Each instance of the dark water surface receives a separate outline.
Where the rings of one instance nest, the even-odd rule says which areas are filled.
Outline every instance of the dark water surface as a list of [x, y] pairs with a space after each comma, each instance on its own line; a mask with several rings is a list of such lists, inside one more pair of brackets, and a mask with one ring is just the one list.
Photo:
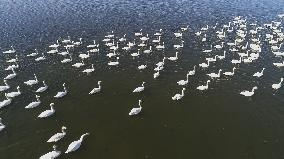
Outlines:
[[[63, 154], [60, 158], [77, 159], [190, 159], [275, 159], [284, 158], [284, 91], [282, 87], [275, 93], [271, 88], [272, 83], [278, 83], [284, 72], [283, 69], [276, 69], [271, 63], [277, 61], [268, 50], [261, 51], [261, 57], [256, 63], [240, 65], [235, 76], [231, 78], [223, 77], [211, 83], [208, 91], [202, 93], [194, 88], [204, 83], [208, 78], [205, 73], [216, 72], [221, 68], [227, 71], [231, 70], [230, 57], [224, 62], [217, 63], [205, 71], [198, 69], [196, 75], [191, 78], [183, 99], [177, 102], [171, 100], [172, 96], [183, 88], [175, 83], [184, 78], [186, 73], [199, 63], [204, 62], [204, 55], [200, 54], [202, 47], [196, 41], [194, 34], [201, 27], [217, 23], [221, 25], [226, 24], [235, 16], [244, 16], [250, 21], [255, 21], [259, 24], [267, 23], [277, 19], [277, 15], [284, 12], [284, 0], [217, 0], [213, 1], [207, 0], [191, 1], [187, 0], [141, 1], [99, 0], [0, 0], [0, 45], [3, 51], [13, 44], [20, 58], [20, 67], [17, 78], [8, 82], [12, 87], [9, 91], [14, 91], [19, 84], [23, 94], [13, 100], [12, 104], [0, 110], [0, 115], [7, 128], [0, 133], [0, 159], [25, 159], [38, 158], [42, 155], [52, 150], [52, 144], [46, 143], [47, 138], [60, 131], [62, 125], [67, 126], [67, 135], [63, 140], [57, 143], [58, 149], [64, 152], [72, 141], [77, 140], [84, 132], [90, 132], [79, 151], [67, 155]], [[62, 57], [58, 55], [47, 55], [47, 60], [43, 62], [36, 62], [24, 56], [36, 48], [41, 52], [46, 52], [49, 45], [54, 43], [58, 37], [66, 38], [69, 34], [74, 40], [82, 36], [84, 42], [83, 47], [76, 49], [73, 53], [75, 62], [79, 61], [76, 54], [87, 51], [85, 46], [91, 43], [93, 39], [102, 40], [104, 35], [113, 30], [117, 37], [127, 33], [128, 38], [133, 38], [133, 33], [139, 31], [142, 27], [144, 33], [149, 33], [152, 39], [152, 34], [161, 28], [165, 30], [164, 40], [167, 46], [174, 45], [173, 34], [179, 27], [190, 25], [190, 30], [184, 34], [185, 46], [177, 62], [168, 62], [159, 79], [153, 80], [154, 64], [161, 60], [164, 54], [168, 56], [173, 56], [175, 51], [171, 48], [161, 51], [154, 51], [154, 55], [145, 55], [133, 60], [130, 56], [122, 55], [119, 67], [109, 67], [105, 56], [107, 52], [103, 48], [100, 54], [93, 55], [86, 62], [85, 68], [89, 67], [91, 63], [95, 64], [95, 72], [88, 76], [82, 73], [82, 69], [75, 69], [69, 64], [61, 64]], [[45, 80], [49, 87], [49, 91], [41, 95], [42, 104], [37, 108], [29, 110], [23, 108], [35, 99], [33, 91], [41, 85], [30, 87], [24, 85], [23, 81], [31, 79], [33, 73], [37, 74], [40, 81]], [[55, 103], [56, 114], [50, 118], [41, 120], [36, 118], [40, 113], [49, 108], [50, 101]], [[142, 99], [143, 110], [139, 116], [129, 118], [128, 113], [132, 107], [138, 105], [138, 99]], [[240, 91], [252, 88], [255, 84], [259, 88], [253, 98], [246, 98], [239, 95]], [[65, 81], [67, 85], [68, 95], [61, 100], [52, 98], [61, 88]], [[8, 64], [2, 61], [12, 56], [1, 55], [0, 75], [3, 79], [9, 72], [4, 70]], [[101, 93], [93, 96], [88, 95], [89, 90], [97, 86], [98, 79], [102, 81], [103, 88]], [[140, 94], [131, 93], [133, 89], [140, 85], [142, 81], [146, 81], [146, 90]], [[267, 68], [266, 74], [262, 78], [258, 79], [251, 76], [255, 71], [260, 71], [263, 66]], [[146, 60], [149, 68], [140, 72], [137, 68], [138, 64], [144, 64]], [[0, 98], [4, 99], [3, 91]]]

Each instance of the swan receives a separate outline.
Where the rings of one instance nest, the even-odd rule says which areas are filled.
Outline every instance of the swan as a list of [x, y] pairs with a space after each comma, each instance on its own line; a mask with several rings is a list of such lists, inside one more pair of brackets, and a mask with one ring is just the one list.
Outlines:
[[160, 67], [164, 65], [165, 61], [165, 59], [168, 59], [165, 57], [162, 58], [164, 59], [160, 62], [156, 63], [156, 66]]
[[50, 137], [47, 141], [49, 143], [54, 142], [54, 143], [62, 139], [66, 134], [66, 129], [68, 129], [64, 126], [62, 126], [61, 130], [62, 132], [54, 134], [54, 135]]
[[200, 67], [205, 68], [209, 67], [210, 61], [207, 61], [207, 63], [203, 63], [199, 64]]
[[274, 66], [279, 67], [283, 67], [284, 65], [284, 61], [281, 63], [273, 63]]
[[39, 88], [34, 92], [38, 93], [41, 93], [47, 90], [48, 89], [48, 85], [46, 85], [45, 81], [43, 81], [43, 85], [45, 85]]
[[140, 55], [139, 51], [140, 53], [140, 49], [138, 49], [138, 51], [134, 53], [131, 54], [132, 57], [138, 57]]
[[182, 37], [183, 34], [179, 32], [175, 33], [174, 34], [176, 38]]
[[6, 100], [1, 101], [0, 104], [0, 108], [2, 108], [10, 104], [11, 104], [12, 100], [13, 99], [9, 97], [8, 98], [7, 93], [5, 93]]
[[214, 73], [206, 74], [212, 78], [219, 78], [221, 74], [222, 69], [221, 68], [218, 72], [218, 74]]
[[184, 92], [186, 89], [187, 88], [183, 88], [182, 91], [182, 93], [180, 94], [175, 94], [172, 98], [172, 100], [179, 100], [184, 96]]
[[177, 51], [174, 57], [168, 57], [167, 59], [172, 61], [176, 61], [178, 58], [178, 53]]
[[240, 94], [248, 97], [249, 96], [250, 96], [254, 95], [254, 91], [258, 88], [256, 86], [252, 88], [252, 91], [247, 91], [247, 90], [240, 92]]
[[156, 46], [156, 49], [162, 50], [160, 49], [165, 49], [165, 46], [163, 41], [163, 45], [160, 44]]
[[281, 78], [280, 83], [274, 84], [272, 84], [272, 88], [274, 89], [278, 89], [282, 86], [283, 78]]
[[136, 36], [142, 36], [142, 29], [140, 29], [140, 32], [137, 32], [133, 34]]
[[82, 44], [82, 38], [79, 38], [79, 41], [75, 42], [73, 41], [72, 43], [76, 46], [78, 46]]
[[164, 69], [164, 66], [156, 66], [158, 67], [154, 68], [154, 71], [160, 71]]
[[16, 73], [13, 67], [12, 70], [13, 73], [8, 75], [4, 78], [4, 80], [8, 80], [13, 78], [16, 77], [17, 74]]
[[58, 49], [56, 47], [56, 49], [48, 51], [47, 54], [53, 54], [58, 53]]
[[189, 26], [188, 24], [186, 27], [181, 27], [181, 29], [183, 32], [188, 30]]
[[35, 52], [28, 54], [27, 57], [33, 57], [37, 55], [38, 55], [38, 51], [39, 50], [35, 49]]
[[193, 70], [189, 71], [188, 74], [188, 75], [192, 75], [190, 76], [195, 75], [196, 70], [196, 66], [194, 66]]
[[155, 36], [161, 36], [162, 34], [162, 29], [160, 29], [158, 33], [157, 31], [154, 35]]
[[90, 53], [89, 52], [86, 54], [79, 54], [79, 57], [82, 59], [86, 59], [90, 57]]
[[206, 27], [202, 27], [201, 30], [202, 31], [206, 31], [210, 28], [209, 27], [207, 24]]
[[140, 70], [146, 69], [147, 67], [147, 65], [139, 65], [138, 68]]
[[0, 118], [0, 133], [4, 128], [5, 130], [5, 126], [2, 122], [2, 118]]
[[117, 61], [110, 61], [108, 64], [108, 65], [113, 66], [120, 64], [119, 63], [118, 59], [119, 61], [119, 57], [117, 57]]
[[140, 92], [144, 91], [144, 84], [147, 82], [142, 82], [142, 86], [138, 87], [133, 90], [133, 92]]
[[158, 36], [158, 39], [155, 39], [151, 41], [154, 43], [160, 43], [161, 36]]
[[195, 33], [196, 36], [199, 36], [203, 33], [200, 31]]
[[86, 73], [88, 74], [94, 71], [95, 70], [94, 67], [94, 63], [93, 65], [92, 63], [91, 68], [86, 69], [81, 72]]
[[140, 99], [138, 105], [140, 106], [137, 108], [132, 108], [130, 112], [129, 111], [129, 116], [136, 115], [140, 113], [142, 109], [141, 102], [143, 101], [141, 100]]
[[148, 50], [145, 50], [142, 52], [148, 54], [152, 52], [152, 46], [150, 46]]
[[11, 54], [16, 52], [13, 46], [11, 46], [11, 50], [4, 51], [3, 54]]
[[206, 60], [210, 62], [214, 62], [218, 60], [217, 59], [218, 55], [215, 55], [213, 59], [212, 57], [210, 58], [206, 58]]
[[40, 98], [39, 100], [40, 96], [36, 95], [36, 97], [37, 101], [32, 102], [25, 107], [27, 109], [34, 108], [40, 105], [41, 103]]
[[66, 51], [58, 52], [57, 54], [64, 56], [69, 54], [69, 51], [66, 47]]
[[6, 85], [0, 86], [0, 92], [4, 91], [9, 89], [10, 87], [7, 82], [7, 80], [4, 80], [4, 84]]
[[235, 72], [236, 67], [233, 67], [233, 68], [232, 72], [224, 72], [223, 74], [227, 76], [233, 76]]
[[249, 51], [248, 49], [246, 53], [239, 53], [237, 54], [241, 57], [248, 57], [249, 55]]
[[16, 97], [20, 95], [21, 95], [20, 88], [21, 87], [17, 86], [17, 92], [13, 92], [7, 93], [7, 97], [12, 98]]
[[93, 44], [88, 45], [87, 48], [92, 48], [99, 47], [99, 44], [96, 44], [96, 40], [93, 40]]
[[61, 151], [59, 151], [55, 148], [57, 148], [56, 145], [53, 145], [53, 151], [47, 153], [41, 156], [39, 159], [54, 159], [58, 157], [59, 155], [60, 157]]
[[190, 75], [189, 72], [186, 76], [186, 80], [181, 80], [176, 83], [179, 85], [183, 85], [181, 86], [188, 84], [189, 76]]
[[112, 46], [108, 49], [115, 51], [119, 48], [118, 43], [118, 41], [116, 46]]
[[55, 109], [53, 108], [54, 104], [55, 103], [50, 103], [51, 110], [50, 108], [50, 110], [46, 110], [44, 111], [40, 114], [39, 114], [38, 118], [45, 118], [50, 116], [54, 114], [55, 113]]
[[205, 34], [201, 41], [204, 42], [206, 42], [207, 38], [207, 34]]
[[107, 54], [105, 55], [110, 58], [117, 55], [115, 51]]
[[65, 153], [67, 154], [68, 153], [75, 151], [80, 148], [81, 144], [82, 143], [85, 136], [89, 135], [89, 133], [86, 133], [82, 135], [79, 140], [73, 141], [68, 147]]
[[178, 49], [183, 48], [184, 44], [183, 46], [184, 42], [182, 39], [182, 44], [181, 45], [177, 44], [178, 45], [173, 45], [174, 48], [178, 50]]
[[62, 42], [63, 43], [67, 44], [65, 43], [71, 43], [71, 39], [69, 35], [67, 39], [63, 39]]
[[71, 66], [78, 68], [79, 68], [85, 65], [84, 61], [83, 60], [80, 62], [76, 63]]
[[218, 60], [221, 60], [225, 59], [226, 55], [226, 51], [224, 51], [223, 56], [220, 55], [216, 56], [220, 59]]
[[126, 37], [125, 39], [126, 35], [125, 33], [123, 37], [118, 40], [121, 42], [122, 42], [126, 41]]
[[63, 87], [64, 91], [60, 92], [59, 92], [53, 97], [57, 98], [61, 98], [65, 96], [66, 94], [67, 96], [67, 90], [65, 86], [65, 83], [63, 83]]
[[23, 83], [29, 86], [31, 86], [37, 84], [38, 82], [37, 76], [34, 74], [34, 78], [36, 79], [30, 80], [29, 80]]
[[8, 63], [13, 63], [18, 61], [18, 56], [16, 55], [15, 54], [16, 58], [5, 61]]
[[219, 44], [214, 46], [216, 47], [214, 48], [218, 49], [222, 49], [224, 46], [224, 42], [222, 42], [220, 46]]
[[241, 56], [239, 60], [234, 59], [230, 61], [232, 62], [230, 63], [235, 64], [240, 64], [242, 62], [242, 58]]
[[158, 78], [160, 75], [159, 69], [158, 71], [153, 74], [154, 79]]
[[72, 56], [70, 55], [69, 54], [70, 58], [66, 58], [61, 61], [61, 63], [68, 63], [72, 61]]
[[203, 91], [203, 90], [207, 90], [208, 88], [208, 86], [210, 82], [210, 80], [207, 80], [206, 85], [202, 85], [197, 87], [197, 89]]
[[210, 49], [203, 50], [202, 52], [204, 53], [208, 53], [212, 52], [212, 46], [211, 44]]
[[97, 93], [101, 91], [101, 82], [103, 81], [98, 81], [98, 87], [93, 89], [89, 92], [90, 95], [93, 94]]
[[59, 47], [59, 39], [58, 41], [57, 39], [56, 44], [53, 44], [48, 47], [52, 48], [56, 48]]
[[[15, 62], [15, 64], [12, 65], [10, 65], [5, 69], [6, 71], [19, 68], [19, 66], [17, 62]], [[16, 64], [16, 65], [15, 64]]]
[[46, 59], [45, 55], [44, 54], [43, 52], [42, 55], [42, 56], [35, 59], [35, 61], [42, 61]]
[[259, 77], [263, 76], [263, 73], [265, 69], [264, 67], [261, 72], [258, 72], [254, 73], [253, 77], [254, 76], [255, 77]]
[[148, 34], [147, 33], [145, 38], [145, 36], [140, 38], [141, 41], [145, 41], [149, 40]]

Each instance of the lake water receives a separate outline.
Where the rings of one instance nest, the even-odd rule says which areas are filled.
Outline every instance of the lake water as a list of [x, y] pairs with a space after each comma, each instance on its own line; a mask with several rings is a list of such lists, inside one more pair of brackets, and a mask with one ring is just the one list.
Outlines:
[[[217, 23], [217, 29], [226, 24], [236, 16], [244, 16], [248, 22], [256, 22], [260, 24], [269, 23], [273, 20], [279, 21], [277, 15], [284, 13], [284, 2], [280, 0], [216, 0], [212, 1], [208, 0], [193, 1], [187, 0], [141, 1], [135, 0], [131, 1], [107, 0], [102, 1], [92, 0], [37, 0], [1, 0], [0, 5], [0, 40], [1, 52], [7, 50], [12, 44], [18, 52], [20, 67], [16, 78], [8, 81], [11, 86], [8, 92], [16, 90], [16, 86], [20, 85], [22, 94], [14, 99], [12, 104], [0, 110], [0, 116], [7, 128], [0, 133], [0, 159], [25, 159], [38, 158], [42, 155], [52, 150], [52, 144], [45, 142], [54, 134], [60, 131], [62, 125], [67, 127], [67, 136], [57, 143], [58, 150], [64, 152], [72, 141], [79, 139], [80, 135], [86, 132], [90, 133], [78, 151], [70, 154], [63, 154], [58, 158], [79, 159], [186, 159], [190, 158], [203, 159], [275, 159], [284, 158], [284, 110], [283, 87], [276, 92], [271, 89], [272, 83], [278, 83], [283, 76], [284, 70], [274, 67], [272, 62], [279, 62], [279, 58], [274, 57], [268, 47], [264, 44], [259, 60], [250, 64], [241, 64], [232, 78], [222, 77], [211, 82], [207, 91], [201, 92], [195, 89], [199, 85], [203, 85], [208, 78], [207, 73], [216, 72], [221, 68], [226, 71], [231, 71], [232, 67], [230, 60], [238, 57], [230, 55], [223, 61], [218, 61], [205, 70], [198, 68], [195, 76], [190, 77], [183, 100], [172, 102], [171, 97], [183, 88], [175, 83], [179, 80], [185, 79], [185, 74], [195, 66], [203, 62], [208, 55], [204, 55], [201, 50], [213, 44], [217, 44], [213, 37], [205, 46], [199, 42], [194, 33], [206, 25], [212, 26]], [[87, 52], [86, 46], [95, 39], [102, 45], [101, 41], [108, 32], [114, 31], [115, 36], [120, 37], [126, 34], [127, 39], [134, 39], [134, 32], [141, 30], [153, 39], [153, 34], [160, 29], [164, 30], [163, 40], [166, 46], [165, 52], [154, 50], [153, 54], [145, 55], [134, 59], [127, 53], [120, 50], [120, 63], [118, 67], [107, 66], [106, 47], [101, 47], [100, 53], [92, 55], [90, 59], [86, 60], [86, 69], [93, 63], [96, 71], [89, 75], [83, 74], [82, 69], [76, 69], [69, 64], [61, 64], [62, 56], [58, 55], [47, 55], [47, 60], [39, 63], [25, 56], [36, 48], [41, 52], [49, 51], [48, 46], [54, 43], [59, 37], [65, 38], [69, 35], [75, 42], [82, 36], [84, 45], [71, 52], [75, 62], [80, 61], [77, 54]], [[190, 26], [189, 31], [185, 32], [183, 39], [185, 43], [177, 62], [166, 61], [165, 68], [158, 79], [153, 79], [155, 63], [159, 62], [165, 56], [174, 56], [175, 51], [172, 45], [178, 43], [173, 34], [181, 27]], [[34, 92], [41, 84], [31, 87], [22, 83], [32, 78], [33, 73], [36, 73], [40, 81], [45, 80], [49, 87], [48, 91], [40, 95], [42, 104], [34, 109], [28, 110], [23, 108], [36, 98]], [[48, 119], [37, 119], [39, 113], [47, 109], [50, 102], [55, 102], [56, 114]], [[14, 56], [0, 54], [0, 76], [3, 78], [11, 72], [3, 70], [9, 65], [3, 61]], [[142, 113], [133, 117], [128, 116], [129, 111], [138, 105], [138, 99], [142, 99]], [[68, 91], [68, 95], [60, 100], [52, 97], [61, 89], [65, 81]], [[249, 90], [256, 85], [258, 89], [253, 97], [247, 98], [238, 94], [243, 90]], [[98, 80], [102, 80], [102, 92], [92, 96], [88, 95], [89, 91], [97, 85]], [[145, 91], [139, 94], [132, 93], [133, 89], [141, 85], [142, 81], [146, 82]], [[253, 73], [260, 71], [264, 66], [266, 69], [262, 78], [251, 77]], [[146, 62], [149, 67], [142, 71], [137, 70], [137, 66]], [[4, 100], [4, 93], [0, 92], [0, 101]], [[211, 55], [220, 54], [224, 51], [214, 51]], [[208, 36], [213, 35], [213, 30]]]

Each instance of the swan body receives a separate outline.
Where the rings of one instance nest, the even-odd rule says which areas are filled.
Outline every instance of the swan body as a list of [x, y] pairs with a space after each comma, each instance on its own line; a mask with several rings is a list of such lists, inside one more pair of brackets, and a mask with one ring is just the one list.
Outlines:
[[60, 140], [64, 137], [65, 137], [66, 133], [66, 131], [64, 130], [68, 129], [64, 126], [63, 125], [61, 129], [62, 131], [62, 132], [54, 134], [54, 135], [50, 137], [47, 141], [49, 143], [54, 142], [54, 143]]
[[51, 103], [50, 105], [51, 109], [50, 110], [46, 110], [44, 111], [40, 114], [39, 114], [38, 118], [45, 118], [50, 116], [54, 114], [55, 113], [55, 109], [53, 108], [54, 104], [55, 103]]
[[98, 87], [93, 89], [89, 92], [90, 95], [93, 94], [97, 93], [101, 91], [101, 81], [98, 81]]
[[218, 72], [218, 74], [214, 73], [206, 74], [212, 78], [219, 78], [221, 74], [222, 69], [221, 68]]
[[11, 50], [4, 51], [3, 54], [12, 54], [16, 52], [13, 46], [11, 46]]
[[70, 58], [66, 58], [61, 61], [61, 63], [68, 63], [72, 61], [72, 56], [70, 54]]
[[1, 86], [0, 87], [0, 92], [4, 91], [9, 89], [10, 87], [7, 82], [7, 80], [4, 80], [5, 85]]
[[197, 87], [197, 89], [203, 91], [203, 90], [207, 90], [209, 85], [210, 80], [208, 80], [206, 84], [207, 85], [202, 85]]
[[19, 64], [18, 66], [17, 62], [14, 62], [17, 64], [15, 65], [16, 64], [10, 65], [5, 69], [6, 71], [19, 68]]
[[5, 93], [6, 100], [1, 101], [0, 104], [0, 108], [2, 108], [10, 104], [11, 104], [12, 100], [13, 99], [9, 97], [8, 98], [7, 93]]
[[6, 126], [2, 123], [2, 118], [0, 118], [0, 132], [5, 129]]
[[160, 72], [158, 71], [153, 74], [154, 79], [158, 78], [160, 76]]
[[237, 68], [233, 67], [233, 71], [231, 72], [224, 72], [223, 74], [227, 76], [233, 76], [235, 72], [235, 69]]
[[37, 84], [38, 82], [37, 76], [34, 74], [34, 78], [36, 79], [30, 80], [29, 80], [23, 83], [29, 86], [31, 86]]
[[40, 105], [41, 103], [40, 98], [39, 100], [40, 96], [36, 95], [36, 97], [37, 101], [32, 102], [24, 108], [28, 109], [33, 108], [34, 108]]
[[42, 56], [35, 59], [35, 61], [42, 61], [46, 59], [45, 55], [44, 54], [43, 52], [42, 55]]
[[277, 90], [278, 89], [282, 86], [283, 79], [282, 77], [280, 82], [276, 84], [272, 84], [272, 88]]
[[144, 83], [143, 81], [142, 86], [138, 87], [133, 90], [133, 92], [140, 92], [144, 91], [144, 87], [145, 81]]
[[8, 63], [13, 63], [18, 61], [18, 56], [16, 54], [16, 58], [5, 61]]
[[186, 80], [181, 80], [176, 83], [179, 85], [183, 85], [181, 86], [188, 84], [189, 76], [189, 72], [186, 76]]
[[258, 72], [254, 73], [253, 77], [254, 76], [255, 77], [259, 77], [263, 76], [263, 73], [265, 69], [264, 67], [261, 72]]
[[67, 96], [67, 90], [65, 86], [65, 83], [63, 83], [63, 87], [64, 91], [60, 92], [59, 92], [53, 97], [57, 98], [61, 98], [65, 96], [66, 94]]
[[252, 88], [252, 91], [248, 91], [246, 90], [239, 93], [242, 95], [248, 97], [254, 95], [254, 91], [258, 88], [256, 86]]
[[139, 65], [138, 68], [140, 70], [146, 69], [147, 67], [147, 65]]
[[20, 95], [21, 95], [20, 88], [21, 87], [17, 86], [17, 92], [12, 92], [5, 94], [8, 96], [6, 97], [12, 98], [16, 97]]
[[56, 150], [56, 146], [54, 144], [53, 149], [53, 151], [47, 153], [41, 156], [39, 159], [54, 159], [61, 155], [61, 151]]
[[82, 62], [79, 62], [72, 65], [73, 67], [78, 68], [79, 68], [85, 65], [84, 61], [82, 59]]
[[94, 64], [92, 64], [91, 68], [86, 69], [81, 72], [86, 73], [88, 74], [94, 71], [95, 69], [94, 68]]
[[35, 51], [35, 52], [28, 54], [27, 57], [33, 57], [39, 54], [38, 53], [37, 49], [36, 48]]
[[195, 75], [196, 70], [196, 66], [194, 66], [193, 70], [189, 71], [188, 74], [188, 75], [192, 75], [190, 76]]
[[44, 80], [43, 82], [44, 86], [43, 86], [39, 88], [34, 92], [39, 93], [41, 93], [47, 90], [48, 88], [48, 84], [47, 86]]
[[173, 57], [166, 58], [169, 60], [174, 61], [176, 61], [178, 58], [178, 52], [175, 53], [177, 54]]
[[175, 94], [172, 98], [172, 100], [178, 100], [182, 99], [184, 95], [184, 91], [187, 89], [183, 88], [182, 91], [182, 93], [180, 94]]
[[53, 49], [55, 50], [51, 50], [46, 53], [48, 54], [53, 54], [58, 53], [58, 49]]
[[89, 135], [89, 133], [86, 133], [82, 135], [79, 140], [74, 141], [70, 144], [65, 152], [66, 154], [72, 152], [73, 152], [80, 148], [81, 144], [82, 143], [85, 136]]
[[130, 112], [129, 111], [129, 116], [131, 116], [139, 114], [141, 112], [142, 108], [141, 104], [142, 100], [139, 100], [139, 104], [138, 102], [139, 107], [137, 108], [132, 108]]
[[16, 73], [14, 69], [12, 67], [12, 71], [13, 73], [8, 75], [3, 79], [6, 80], [7, 80], [15, 78], [17, 74]]
[[208, 68], [209, 66], [210, 61], [207, 61], [207, 63], [202, 63], [198, 65], [203, 68]]
[[152, 52], [152, 46], [150, 46], [148, 50], [145, 50], [142, 52], [148, 54]]
[[108, 64], [108, 65], [113, 66], [120, 64], [119, 63], [118, 59], [119, 61], [119, 57], [117, 57], [117, 61], [110, 61]]

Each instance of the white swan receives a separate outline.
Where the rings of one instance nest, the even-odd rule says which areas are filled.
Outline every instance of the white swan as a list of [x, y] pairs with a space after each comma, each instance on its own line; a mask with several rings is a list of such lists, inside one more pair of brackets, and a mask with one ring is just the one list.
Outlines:
[[108, 64], [108, 65], [113, 66], [120, 64], [119, 63], [118, 59], [119, 61], [119, 57], [117, 57], [117, 61], [110, 61]]
[[4, 78], [4, 80], [8, 80], [16, 77], [17, 73], [15, 71], [13, 67], [12, 70], [13, 73], [8, 75]]
[[230, 63], [235, 64], [240, 64], [242, 62], [242, 58], [241, 56], [239, 60], [234, 59], [230, 61], [232, 62]]
[[137, 52], [131, 54], [132, 57], [138, 57], [140, 54], [140, 50], [139, 48]]
[[6, 92], [5, 95], [6, 99], [0, 102], [0, 108], [4, 107], [10, 104], [11, 104], [12, 100], [12, 98], [8, 97]]
[[29, 86], [31, 86], [37, 84], [38, 82], [37, 76], [34, 74], [34, 79], [33, 80], [29, 80], [23, 83]]
[[156, 46], [156, 49], [161, 50], [161, 49], [165, 49], [165, 46], [163, 41], [163, 45], [160, 44]]
[[65, 153], [67, 154], [68, 153], [75, 151], [80, 148], [81, 144], [82, 143], [85, 136], [89, 135], [89, 133], [86, 133], [82, 135], [79, 140], [73, 141], [68, 147]]
[[60, 157], [61, 151], [59, 151], [55, 148], [57, 148], [56, 145], [53, 145], [53, 151], [47, 153], [41, 156], [39, 159], [54, 159], [58, 157], [59, 155]]
[[38, 51], [39, 50], [35, 49], [35, 52], [28, 54], [27, 57], [33, 57], [37, 55], [38, 55]]
[[55, 112], [55, 110], [53, 106], [54, 106], [54, 103], [50, 103], [51, 110], [50, 108], [50, 110], [46, 110], [42, 112], [42, 113], [38, 115], [38, 118], [45, 118], [50, 116], [54, 114]]
[[154, 79], [158, 78], [160, 75], [159, 69], [158, 71], [153, 74]]
[[130, 112], [129, 111], [129, 116], [136, 115], [140, 113], [142, 109], [141, 102], [143, 101], [141, 100], [140, 99], [138, 105], [140, 106], [137, 108], [132, 108]]
[[143, 52], [147, 54], [151, 53], [152, 51], [152, 46], [150, 46], [148, 50], [144, 50]]
[[226, 55], [226, 51], [225, 50], [222, 57], [222, 55], [218, 55], [218, 59], [221, 60], [225, 59]]
[[99, 44], [96, 44], [96, 40], [93, 40], [93, 44], [88, 45], [87, 48], [94, 48], [99, 46]]
[[173, 45], [174, 48], [178, 50], [178, 49], [183, 48], [184, 44], [184, 41], [182, 40], [181, 44], [179, 44]]
[[261, 72], [257, 72], [252, 75], [255, 77], [259, 77], [263, 76], [263, 73], [265, 69], [264, 67]]
[[206, 58], [207, 61], [211, 62], [215, 62], [217, 59], [218, 55], [215, 55], [214, 58], [210, 57], [211, 58]]
[[17, 56], [13, 59], [8, 60], [5, 62], [9, 63], [13, 63], [18, 61], [18, 55], [14, 55]]
[[164, 65], [165, 63], [165, 61], [166, 57], [163, 57], [163, 60], [157, 63], [156, 62], [156, 66], [160, 67]]
[[197, 87], [197, 89], [203, 91], [203, 90], [207, 90], [210, 82], [210, 80], [207, 80], [206, 85], [202, 85]]
[[[6, 71], [19, 68], [19, 66], [17, 62], [15, 62], [15, 64], [12, 65], [10, 65], [5, 69]], [[16, 65], [15, 64], [16, 64]]]
[[218, 72], [218, 74], [214, 73], [206, 74], [212, 78], [219, 78], [221, 74], [222, 69], [221, 68]]
[[39, 100], [40, 96], [36, 95], [36, 97], [37, 101], [32, 102], [25, 107], [27, 109], [34, 108], [40, 105], [41, 103], [40, 98]]
[[240, 94], [248, 97], [254, 95], [254, 91], [258, 88], [256, 86], [252, 88], [252, 91], [247, 91], [247, 90], [240, 92]]
[[16, 52], [13, 46], [11, 46], [11, 50], [4, 51], [3, 54], [11, 54]]
[[65, 83], [63, 83], [63, 87], [64, 91], [60, 92], [59, 92], [53, 97], [57, 98], [61, 98], [65, 96], [66, 94], [67, 96], [67, 90], [65, 86]]
[[43, 81], [43, 85], [45, 85], [39, 88], [34, 92], [38, 93], [41, 93], [47, 90], [48, 89], [48, 85], [46, 85], [45, 81]]
[[183, 85], [181, 86], [188, 84], [189, 76], [189, 72], [186, 76], [186, 80], [181, 80], [176, 83], [179, 85]]
[[56, 47], [56, 49], [48, 51], [47, 54], [53, 54], [58, 53], [58, 49]]
[[89, 52], [86, 54], [79, 54], [79, 58], [84, 59], [86, 59], [90, 57], [90, 53]]
[[7, 82], [7, 80], [4, 80], [4, 84], [6, 85], [0, 86], [0, 92], [4, 91], [9, 89], [10, 87]]
[[17, 92], [13, 92], [7, 93], [7, 97], [12, 98], [13, 98], [17, 96], [21, 95], [20, 87], [18, 85], [17, 88]]
[[4, 128], [5, 130], [5, 126], [2, 122], [2, 118], [0, 118], [0, 133]]
[[282, 86], [283, 78], [281, 78], [280, 82], [276, 84], [272, 84], [272, 88], [274, 89], [278, 89]]
[[196, 70], [196, 66], [194, 66], [193, 70], [189, 71], [188, 74], [188, 75], [192, 75], [190, 76], [195, 75]]
[[175, 33], [174, 34], [176, 38], [182, 37], [183, 34], [179, 32]]
[[59, 47], [59, 39], [58, 41], [57, 39], [56, 44], [53, 44], [48, 47], [52, 48], [56, 48]]
[[81, 72], [86, 73], [88, 74], [94, 71], [95, 70], [94, 67], [94, 63], [93, 65], [92, 63], [91, 68], [86, 69]]
[[182, 91], [182, 93], [180, 94], [175, 94], [172, 98], [172, 100], [179, 100], [184, 96], [184, 92], [186, 89], [187, 88], [183, 88]]
[[44, 54], [43, 52], [42, 55], [42, 56], [35, 59], [35, 61], [42, 61], [46, 59], [45, 55]]
[[80, 62], [76, 63], [71, 66], [78, 68], [79, 68], [85, 65], [84, 61], [83, 60]]
[[143, 41], [147, 41], [149, 38], [148, 34], [146, 34], [146, 36], [141, 37], [140, 40]]
[[236, 67], [233, 67], [233, 68], [232, 72], [224, 72], [223, 74], [227, 76], [233, 76], [235, 72]]
[[139, 65], [138, 68], [140, 70], [146, 69], [147, 67], [147, 65]]
[[101, 82], [103, 81], [98, 81], [98, 87], [97, 88], [93, 88], [89, 93], [90, 95], [93, 94], [97, 93], [101, 91]]
[[205, 68], [209, 67], [210, 61], [207, 61], [207, 63], [203, 63], [199, 64], [200, 67]]
[[281, 63], [273, 63], [274, 66], [279, 67], [283, 67], [284, 65], [284, 61]]
[[68, 129], [64, 126], [62, 126], [61, 130], [62, 132], [54, 134], [54, 135], [50, 137], [47, 141], [49, 143], [54, 142], [54, 143], [60, 140], [66, 135], [66, 131], [64, 130]]
[[211, 44], [210, 49], [206, 49], [201, 52], [205, 53], [209, 53], [212, 52], [212, 46]]
[[176, 61], [178, 58], [178, 52], [176, 52], [175, 56], [171, 57], [168, 57], [167, 59], [172, 61]]
[[144, 91], [144, 84], [147, 82], [143, 82], [142, 85], [143, 86], [138, 87], [133, 90], [133, 92], [140, 92]]
[[68, 63], [72, 61], [72, 56], [70, 55], [69, 54], [70, 58], [66, 58], [61, 61], [61, 63]]

